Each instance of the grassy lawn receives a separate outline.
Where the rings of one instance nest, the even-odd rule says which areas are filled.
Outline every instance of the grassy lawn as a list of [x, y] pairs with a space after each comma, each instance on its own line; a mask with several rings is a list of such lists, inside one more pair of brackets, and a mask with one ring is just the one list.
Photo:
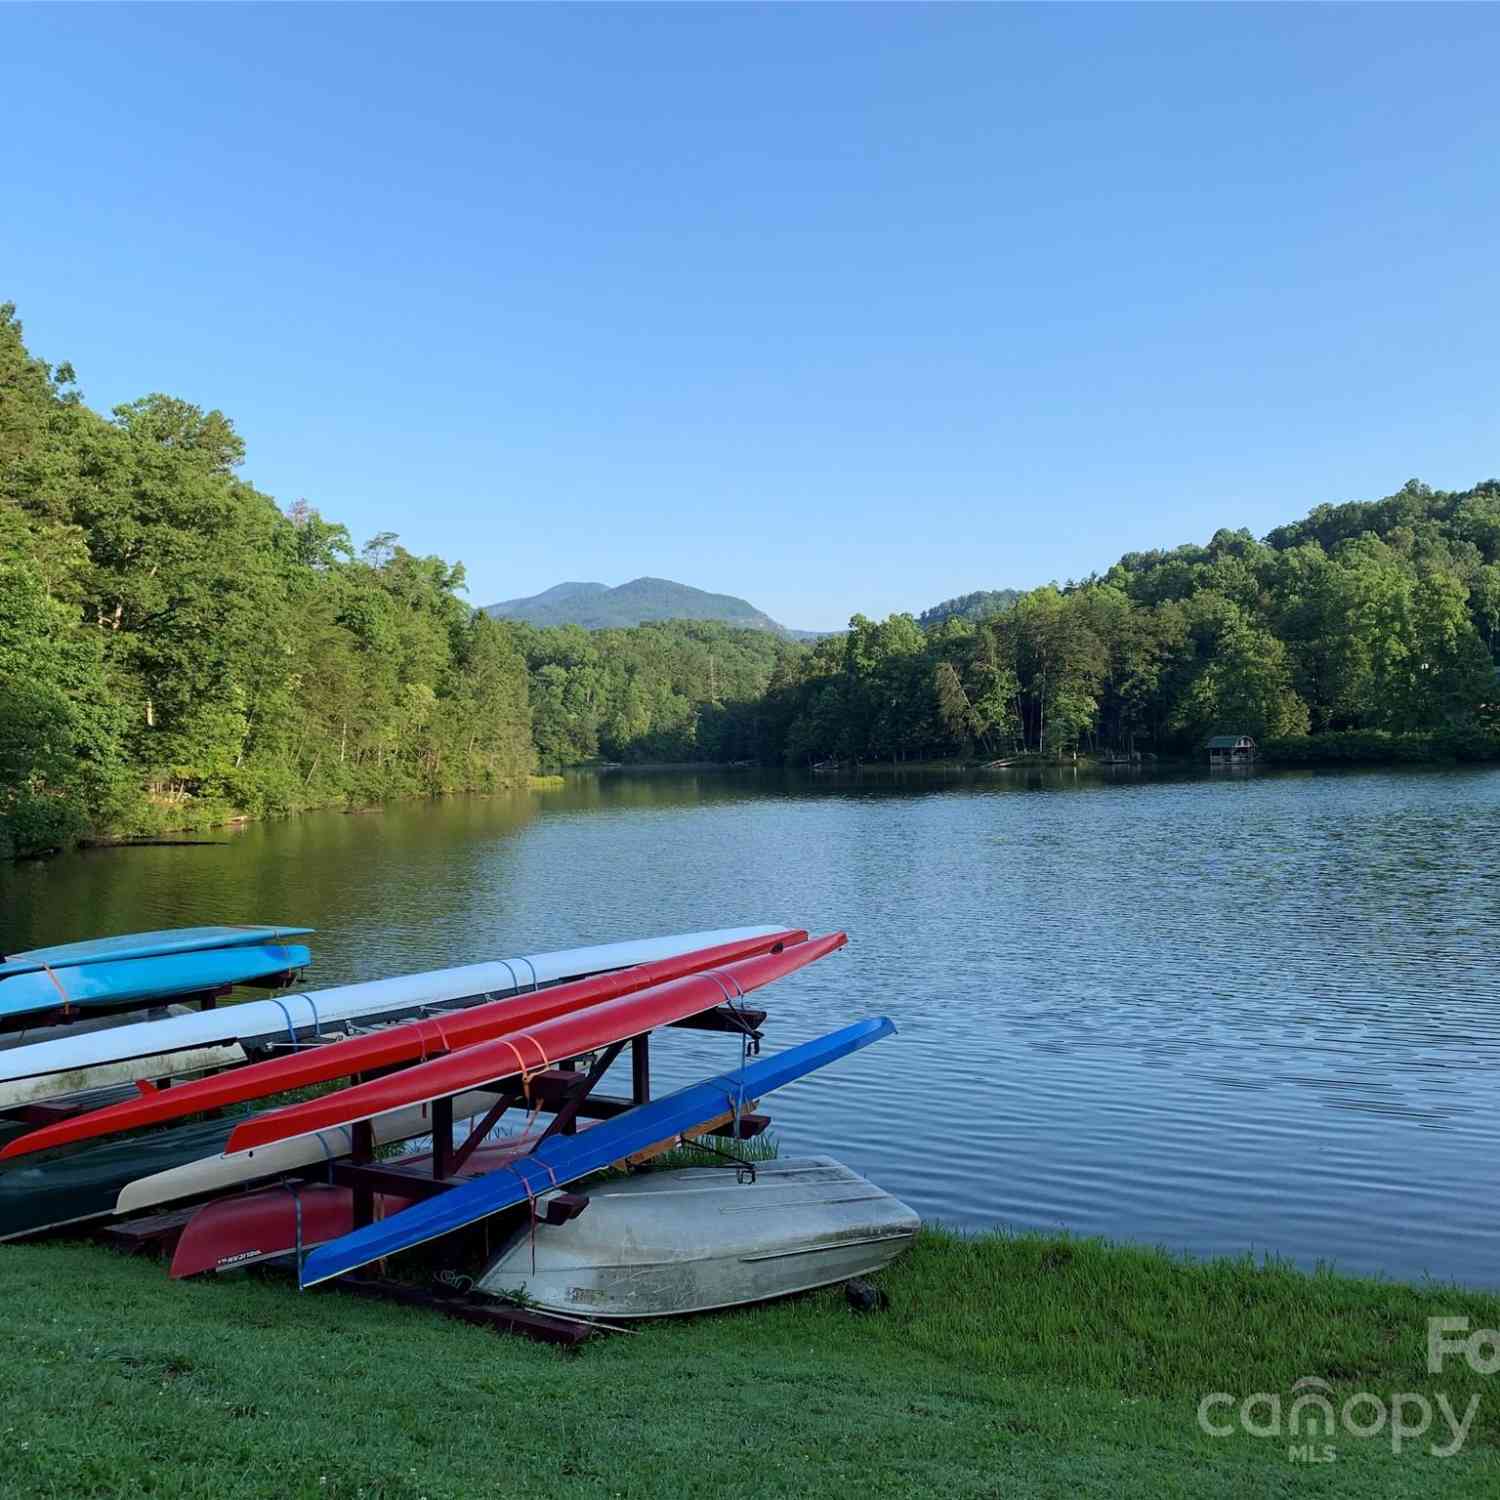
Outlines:
[[[570, 1355], [409, 1310], [245, 1276], [170, 1285], [161, 1265], [82, 1243], [0, 1247], [6, 1357], [0, 1365], [0, 1495], [16, 1496], [457, 1497], [574, 1493], [591, 1496], [796, 1496], [814, 1494], [1045, 1496], [1493, 1495], [1500, 1491], [1500, 1375], [1484, 1377], [1453, 1356], [1440, 1377], [1426, 1373], [1426, 1317], [1467, 1315], [1475, 1328], [1500, 1328], [1500, 1297], [1322, 1276], [1242, 1263], [1186, 1264], [1152, 1252], [1038, 1237], [957, 1238], [931, 1231], [884, 1277], [889, 1309], [854, 1315], [838, 1291], [599, 1339]], [[1450, 1437], [1443, 1419], [1393, 1457], [1388, 1430], [1366, 1440], [1335, 1433], [1332, 1463], [1289, 1461], [1287, 1437], [1207, 1436], [1195, 1419], [1202, 1395], [1289, 1391], [1305, 1375], [1328, 1381], [1337, 1407], [1356, 1392], [1446, 1394], [1455, 1413], [1480, 1397], [1462, 1452], [1442, 1460], [1425, 1449]]]

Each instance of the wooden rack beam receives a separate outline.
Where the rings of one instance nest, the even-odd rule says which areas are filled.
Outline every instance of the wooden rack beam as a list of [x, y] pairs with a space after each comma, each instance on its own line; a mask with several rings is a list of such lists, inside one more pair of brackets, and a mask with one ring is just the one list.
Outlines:
[[569, 1347], [581, 1344], [596, 1331], [591, 1325], [562, 1317], [501, 1303], [487, 1302], [471, 1297], [441, 1297], [418, 1288], [374, 1278], [345, 1276], [332, 1283], [336, 1288], [353, 1295], [380, 1299], [434, 1311], [467, 1323], [498, 1331], [518, 1334], [538, 1341]]
[[741, 1034], [748, 1030], [752, 1034], [756, 1034], [767, 1018], [767, 1012], [763, 1010], [721, 1006], [714, 1009], [670, 1023], [672, 1027], [683, 1029]]

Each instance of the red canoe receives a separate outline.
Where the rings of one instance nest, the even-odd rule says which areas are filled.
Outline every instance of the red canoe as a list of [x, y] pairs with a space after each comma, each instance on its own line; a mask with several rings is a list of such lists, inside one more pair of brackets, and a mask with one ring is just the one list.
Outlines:
[[526, 1075], [714, 1008], [736, 997], [798, 970], [846, 944], [846, 935], [840, 932], [786, 948], [781, 952], [742, 960], [707, 974], [692, 975], [564, 1015], [369, 1082], [251, 1117], [236, 1127], [226, 1146], [228, 1153], [251, 1149], [332, 1126], [349, 1124], [414, 1104], [427, 1102], [505, 1078]]
[[[211, 1271], [226, 1271], [329, 1241], [353, 1229], [353, 1189], [321, 1183], [291, 1182], [284, 1185], [226, 1197], [200, 1207], [182, 1230], [173, 1255], [169, 1274], [175, 1279]], [[540, 1129], [476, 1149], [456, 1175], [462, 1177], [477, 1176], [507, 1165], [535, 1145]], [[390, 1217], [415, 1200], [383, 1192], [375, 1195], [376, 1218]], [[414, 1154], [383, 1163], [401, 1167], [430, 1164], [431, 1156]]]
[[0, 1148], [0, 1158], [11, 1158], [68, 1143], [139, 1128], [329, 1080], [447, 1054], [582, 1008], [750, 957], [805, 942], [806, 930], [791, 929], [709, 947], [629, 968], [475, 1006], [443, 1016], [389, 1026], [368, 1035], [315, 1046], [287, 1055], [159, 1090], [142, 1083], [140, 1096], [26, 1133]]

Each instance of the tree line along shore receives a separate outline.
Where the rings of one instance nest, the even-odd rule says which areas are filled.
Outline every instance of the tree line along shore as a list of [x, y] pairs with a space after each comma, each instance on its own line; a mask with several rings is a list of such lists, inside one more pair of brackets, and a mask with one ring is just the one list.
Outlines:
[[1103, 573], [1057, 586], [966, 595], [915, 616], [851, 620], [848, 631], [808, 645], [766, 631], [684, 620], [599, 631], [496, 621], [463, 601], [463, 565], [411, 554], [389, 533], [363, 543], [302, 499], [283, 506], [239, 476], [245, 448], [228, 417], [158, 393], [99, 414], [84, 402], [69, 365], [50, 366], [27, 351], [13, 306], [0, 307], [0, 854], [32, 854], [98, 836], [157, 833], [338, 805], [524, 785], [529, 772], [595, 762], [802, 765], [1115, 754], [1187, 756], [1211, 733], [1251, 733], [1278, 764], [1500, 759], [1500, 480], [1448, 492], [1411, 482], [1383, 501], [1322, 506], [1263, 538], [1221, 529], [1206, 545], [1128, 554]]

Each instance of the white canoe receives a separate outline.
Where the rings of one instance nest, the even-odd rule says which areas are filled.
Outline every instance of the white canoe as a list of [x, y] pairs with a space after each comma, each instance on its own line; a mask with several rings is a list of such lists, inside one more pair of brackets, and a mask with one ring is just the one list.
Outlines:
[[[320, 1162], [348, 1156], [352, 1149], [352, 1128], [345, 1125], [243, 1152], [213, 1155], [136, 1179], [123, 1187], [114, 1206], [117, 1214], [133, 1213], [189, 1198], [229, 1191], [244, 1184], [297, 1171]], [[418, 1105], [377, 1117], [372, 1123], [377, 1146], [412, 1139], [431, 1133], [430, 1105]], [[494, 1101], [493, 1093], [473, 1091], [454, 1096], [454, 1119], [458, 1124], [486, 1112]]]
[[307, 1040], [330, 1029], [406, 1018], [434, 1006], [476, 1003], [571, 979], [669, 957], [691, 950], [781, 930], [772, 926], [755, 926], [640, 939], [525, 956], [292, 994], [121, 1025], [56, 1028], [53, 1036], [0, 1050], [0, 1110], [43, 1101], [106, 1084], [170, 1077], [245, 1061], [249, 1053], [281, 1043]]
[[19, 1048], [39, 1048], [54, 1041], [67, 1044], [51, 1053], [33, 1052], [16, 1064], [15, 1071], [31, 1068], [39, 1059], [44, 1070], [49, 1058], [73, 1056], [76, 1044], [99, 1033], [129, 1027], [136, 1028], [198, 1013], [194, 1007], [174, 1006], [100, 1017], [88, 1017], [69, 1024], [56, 1024], [0, 1034], [0, 1109], [12, 1109], [35, 1103], [75, 1098], [118, 1085], [129, 1085], [142, 1078], [171, 1077], [230, 1066], [246, 1060], [240, 1043], [187, 1047], [161, 1057], [130, 1058], [104, 1063], [86, 1063], [79, 1067], [4, 1076], [12, 1068], [7, 1055]]
[[918, 1215], [897, 1199], [829, 1157], [758, 1162], [755, 1182], [740, 1182], [733, 1167], [670, 1169], [587, 1188], [588, 1208], [568, 1224], [522, 1229], [495, 1257], [476, 1284], [476, 1289], [564, 1315], [600, 1318], [646, 1318], [697, 1312], [766, 1300], [865, 1275], [882, 1268], [910, 1245], [920, 1225]]

